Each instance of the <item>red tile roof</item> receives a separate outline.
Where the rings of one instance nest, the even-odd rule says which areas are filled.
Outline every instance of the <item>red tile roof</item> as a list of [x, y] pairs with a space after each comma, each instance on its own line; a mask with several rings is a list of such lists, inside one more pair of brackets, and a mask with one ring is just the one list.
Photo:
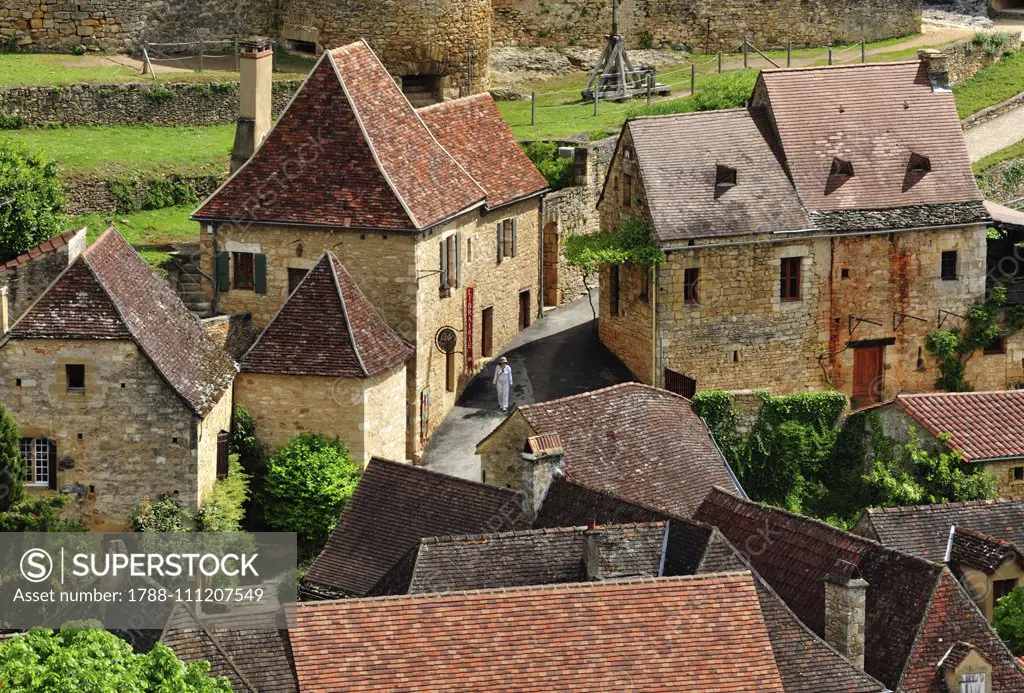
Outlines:
[[57, 250], [68, 245], [73, 238], [81, 231], [77, 230], [71, 231], [52, 237], [35, 248], [3, 263], [0, 263], [0, 274], [35, 259], [40, 256]]
[[[813, 211], [887, 208], [983, 200], [975, 181], [952, 93], [945, 91], [933, 92], [924, 62], [909, 62], [772, 70], [762, 70], [755, 93], [765, 89], [790, 174], [805, 208]], [[834, 157], [851, 162], [855, 175], [843, 181], [829, 175]], [[931, 170], [924, 175], [907, 173], [911, 153], [929, 158]]]
[[242, 359], [242, 370], [249, 372], [296, 375], [362, 378], [390, 370], [404, 363], [413, 353], [413, 348], [390, 328], [362, 292], [352, 277], [333, 253], [327, 252], [306, 276], [259, 338]]
[[109, 228], [71, 265], [39, 300], [12, 326], [9, 338], [132, 339], [167, 382], [197, 414], [205, 415], [232, 386], [237, 367], [233, 360], [210, 339], [199, 320], [186, 308], [164, 280], [155, 273], [115, 229]]
[[331, 691], [510, 692], [572, 691], [586, 693], [628, 689], [652, 693], [685, 690], [708, 692], [784, 691], [759, 606], [753, 579], [748, 572], [695, 577], [563, 585], [506, 590], [300, 604], [291, 638], [301, 690]]
[[324, 226], [413, 230], [426, 228], [484, 201], [485, 192], [436, 140], [367, 44], [361, 41], [325, 53], [297, 95], [253, 157], [194, 214], [194, 218], [246, 222], [314, 224]]
[[458, 161], [481, 186], [487, 194], [487, 206], [491, 209], [545, 191], [548, 183], [520, 147], [490, 95], [486, 92], [481, 94], [421, 108], [419, 113], [441, 145]]
[[425, 537], [527, 528], [530, 520], [523, 514], [521, 498], [513, 492], [389, 461], [372, 459], [360, 479], [357, 487], [324, 549], [310, 567], [305, 580], [323, 591], [360, 596], [368, 594], [399, 560]]
[[952, 575], [943, 567], [888, 548], [810, 518], [737, 498], [718, 488], [708, 495], [694, 519], [716, 526], [806, 626], [820, 636], [824, 634], [824, 582], [839, 559], [856, 567], [868, 584], [865, 641], [865, 671], [897, 691], [939, 691], [930, 685], [939, 680], [936, 674], [939, 659], [952, 641], [966, 640], [978, 645], [981, 653], [1000, 670], [1001, 690], [1024, 690], [1024, 673], [1015, 671], [1013, 659]]
[[907, 394], [898, 396], [896, 401], [899, 407], [935, 436], [946, 432], [952, 436], [949, 444], [952, 449], [961, 451], [968, 462], [1005, 457], [1024, 457], [1024, 390], [986, 392]]
[[624, 499], [642, 504], [653, 509], [685, 517], [690, 516], [714, 485], [737, 489], [733, 477], [706, 427], [687, 399], [669, 392], [637, 383], [626, 383], [595, 391], [538, 404], [523, 406], [513, 416], [521, 415], [537, 434], [558, 433], [564, 448], [564, 469], [568, 478], [591, 488], [606, 489]]

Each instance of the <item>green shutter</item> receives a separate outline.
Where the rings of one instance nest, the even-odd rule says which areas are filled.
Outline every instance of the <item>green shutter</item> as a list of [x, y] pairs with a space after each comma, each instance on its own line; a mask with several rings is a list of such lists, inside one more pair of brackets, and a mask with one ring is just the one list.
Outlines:
[[230, 255], [228, 251], [223, 251], [216, 254], [216, 281], [217, 287], [220, 292], [228, 292], [230, 284]]
[[448, 288], [447, 279], [448, 258], [447, 253], [447, 241], [442, 239], [439, 243], [440, 271], [440, 287], [442, 290]]
[[255, 292], [259, 294], [267, 294], [267, 257], [263, 254], [255, 254], [254, 258], [255, 272]]

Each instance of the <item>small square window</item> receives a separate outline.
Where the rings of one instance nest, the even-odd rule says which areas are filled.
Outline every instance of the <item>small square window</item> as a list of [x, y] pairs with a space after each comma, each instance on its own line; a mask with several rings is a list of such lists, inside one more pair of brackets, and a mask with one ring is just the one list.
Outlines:
[[841, 271], [841, 278], [844, 279], [849, 279], [850, 275], [850, 270], [847, 268], [842, 268]]
[[16, 381], [16, 387], [22, 387], [22, 380], [21, 378], [17, 378]]
[[1017, 578], [1010, 578], [1012, 579], [994, 580], [993, 583], [993, 604], [998, 603], [998, 601], [1012, 592], [1017, 586]]
[[941, 254], [941, 279], [945, 281], [956, 281], [958, 277], [957, 271], [958, 269], [958, 252], [954, 250], [949, 251], [943, 251]]
[[1013, 477], [1014, 481], [1024, 481], [1024, 466], [1017, 466], [1013, 468]]
[[995, 338], [986, 344], [983, 351], [984, 355], [1000, 355], [1006, 353], [1005, 344], [1005, 338], [1001, 336]]
[[685, 304], [693, 305], [699, 303], [699, 268], [688, 268], [684, 270], [684, 283], [683, 288]]
[[85, 388], [85, 366], [80, 364], [69, 364], [65, 365], [67, 384], [67, 392], [84, 392]]
[[308, 269], [298, 268], [288, 268], [288, 293], [290, 295], [296, 290], [308, 273]]

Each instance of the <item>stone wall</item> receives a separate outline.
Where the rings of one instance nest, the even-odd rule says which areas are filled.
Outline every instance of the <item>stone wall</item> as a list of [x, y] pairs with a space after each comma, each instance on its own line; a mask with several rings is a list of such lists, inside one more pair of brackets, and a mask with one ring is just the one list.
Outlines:
[[[714, 2], [699, 0], [623, 0], [619, 7], [619, 28], [629, 47], [650, 46], [685, 46], [697, 51], [735, 50], [746, 37], [759, 48], [784, 48], [791, 40], [795, 46], [822, 46], [831, 42], [852, 43], [862, 40], [871, 41], [919, 32], [921, 25], [921, 0], [721, 0]], [[496, 45], [603, 46], [611, 19], [610, 0], [493, 0], [494, 18], [494, 38]]]
[[[95, 212], [110, 212], [119, 210], [120, 202], [111, 190], [114, 183], [127, 183], [122, 179], [84, 178], [73, 177], [64, 181], [65, 194], [68, 200], [64, 208], [65, 213], [73, 215]], [[187, 185], [194, 190], [198, 199], [203, 199], [214, 192], [227, 177], [226, 169], [222, 177], [212, 176], [179, 177], [174, 175], [169, 179]], [[133, 196], [136, 204], [141, 204], [146, 192], [159, 179], [134, 180]]]
[[0, 269], [0, 287], [8, 287], [9, 316], [10, 324], [14, 323], [49, 286], [82, 252], [86, 246], [86, 230], [83, 228], [65, 245], [52, 251], [46, 252], [26, 262], [14, 266], [6, 270]]
[[518, 411], [511, 413], [485, 440], [479, 443], [478, 451], [481, 459], [482, 481], [493, 486], [522, 492], [524, 486], [524, 461], [521, 457], [527, 438], [537, 434]]
[[205, 39], [232, 39], [241, 35], [271, 32], [277, 24], [281, 0], [247, 2], [240, 0], [83, 0], [73, 3], [60, 3], [49, 0], [5, 0], [0, 9], [0, 40], [11, 43], [25, 50], [68, 50], [79, 45], [91, 50], [132, 51], [143, 42], [178, 42]]
[[[131, 84], [80, 84], [61, 87], [18, 87], [0, 91], [0, 114], [25, 118], [25, 127], [105, 125], [110, 126], [127, 125], [193, 126], [236, 123], [239, 113], [238, 82], [200, 84], [160, 82]], [[275, 80], [273, 84], [273, 114], [279, 116], [301, 84], [301, 80]]]
[[949, 77], [951, 84], [959, 84], [971, 78], [980, 70], [1001, 60], [1006, 54], [1015, 52], [1020, 48], [1021, 36], [1018, 32], [1007, 32], [1008, 41], [991, 53], [983, 46], [976, 43], [972, 39], [964, 40], [940, 49], [947, 58]]
[[[1001, 162], [988, 168], [976, 177], [979, 186], [987, 199], [1003, 203], [1024, 197], [1024, 159], [1018, 158]], [[1024, 104], [1024, 97], [1020, 100]]]
[[[201, 496], [199, 447], [207, 442], [208, 434], [199, 440], [199, 419], [165, 382], [133, 342], [113, 340], [10, 340], [0, 350], [0, 400], [9, 407], [23, 437], [44, 437], [56, 441], [59, 464], [57, 488], [81, 484], [87, 493], [81, 502], [71, 502], [69, 512], [82, 519], [94, 530], [122, 528], [131, 510], [147, 495], [172, 494], [190, 511], [196, 511]], [[67, 392], [65, 364], [85, 364], [85, 393]], [[223, 398], [230, 413], [230, 394]]]

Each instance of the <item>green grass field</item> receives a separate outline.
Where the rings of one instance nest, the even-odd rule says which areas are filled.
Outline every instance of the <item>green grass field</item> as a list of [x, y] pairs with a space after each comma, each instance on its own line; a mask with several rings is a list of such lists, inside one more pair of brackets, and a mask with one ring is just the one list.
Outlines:
[[144, 211], [131, 214], [94, 213], [73, 217], [69, 223], [69, 228], [80, 228], [85, 225], [88, 229], [87, 239], [90, 244], [107, 228], [112, 224], [140, 253], [152, 266], [158, 266], [169, 258], [167, 251], [172, 244], [199, 241], [199, 225], [188, 218], [194, 210], [194, 206], [180, 206], [151, 211]]
[[956, 100], [958, 112], [961, 118], [965, 118], [983, 109], [1009, 99], [1024, 90], [1024, 50], [1015, 53], [992, 65], [982, 69], [970, 79], [952, 88]]
[[[0, 88], [28, 86], [62, 86], [84, 83], [102, 84], [117, 83], [154, 82], [153, 77], [142, 75], [134, 68], [116, 64], [97, 55], [78, 56], [63, 54], [23, 54], [0, 54]], [[238, 81], [240, 75], [232, 69], [227, 71], [209, 70], [202, 72], [185, 72], [159, 73], [155, 82], [200, 82]], [[279, 72], [275, 73], [276, 79], [294, 79], [308, 71], [313, 61], [288, 56], [279, 58]]]
[[980, 174], [995, 165], [1008, 160], [1013, 159], [1024, 158], [1024, 140], [1022, 140], [1004, 149], [994, 153], [974, 163], [973, 168], [975, 175]]
[[144, 174], [176, 173], [182, 175], [221, 174], [227, 170], [235, 129], [233, 125], [200, 127], [162, 127], [142, 126], [86, 127], [0, 131], [0, 142], [9, 141], [21, 143], [44, 153], [60, 165], [64, 176], [108, 177]]

